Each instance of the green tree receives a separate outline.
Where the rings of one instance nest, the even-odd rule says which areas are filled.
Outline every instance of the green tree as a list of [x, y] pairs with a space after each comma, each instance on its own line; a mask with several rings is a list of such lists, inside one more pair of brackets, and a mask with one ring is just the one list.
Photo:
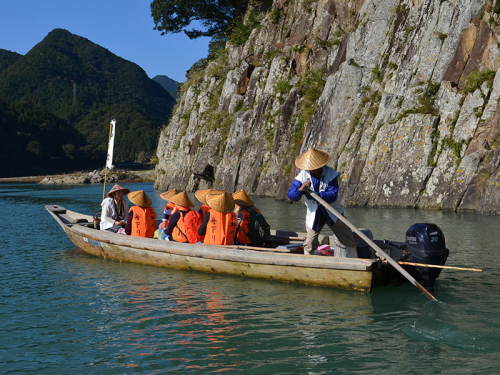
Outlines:
[[[212, 37], [217, 34], [223, 34], [231, 25], [233, 20], [241, 18], [245, 13], [250, 0], [154, 0], [151, 4], [151, 10], [152, 16], [156, 25], [154, 29], [161, 31], [162, 35], [169, 33], [178, 33], [182, 31], [190, 38], [193, 39], [204, 36]], [[189, 28], [193, 21], [200, 21], [203, 28]]]
[[41, 151], [40, 142], [36, 141], [32, 141], [27, 144], [26, 150], [36, 156], [41, 156]]
[[75, 155], [76, 149], [74, 145], [72, 144], [64, 144], [63, 146], [62, 144], [62, 149], [64, 153], [64, 154], [68, 159], [73, 160], [75, 159]]

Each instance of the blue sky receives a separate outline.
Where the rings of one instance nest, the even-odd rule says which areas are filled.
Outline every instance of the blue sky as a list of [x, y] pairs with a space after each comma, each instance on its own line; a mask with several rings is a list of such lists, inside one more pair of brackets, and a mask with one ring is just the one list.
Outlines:
[[180, 82], [185, 81], [185, 71], [201, 58], [206, 57], [209, 38], [190, 40], [184, 33], [161, 35], [159, 31], [153, 29], [154, 23], [150, 13], [150, 0], [87, 0], [83, 1], [73, 0], [0, 0], [0, 48], [16, 52], [24, 55], [51, 31], [56, 28], [62, 28], [86, 38], [119, 56], [135, 63], [144, 69], [150, 78], [159, 75], [165, 75]]

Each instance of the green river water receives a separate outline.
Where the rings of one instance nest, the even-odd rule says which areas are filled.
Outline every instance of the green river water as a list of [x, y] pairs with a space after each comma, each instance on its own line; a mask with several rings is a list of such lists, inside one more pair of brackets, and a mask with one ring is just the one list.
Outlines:
[[[176, 270], [118, 262], [91, 257], [78, 250], [46, 211], [43, 205], [58, 204], [72, 210], [92, 214], [98, 211], [103, 185], [47, 186], [32, 184], [1, 184], [0, 189], [0, 208], [3, 215], [3, 233], [0, 237], [0, 374], [163, 374], [167, 373], [316, 374], [500, 374], [500, 307], [499, 234], [500, 217], [405, 209], [346, 209], [346, 215], [356, 226], [371, 228], [375, 238], [402, 241], [408, 227], [417, 222], [435, 222], [443, 230], [450, 253], [447, 265], [483, 268], [483, 273], [444, 270], [436, 284], [435, 295], [440, 302], [431, 302], [411, 284], [378, 288], [371, 293], [365, 293]], [[254, 198], [273, 228], [304, 231], [305, 206], [266, 198]], [[127, 184], [131, 190], [144, 189], [153, 200], [155, 210], [161, 215], [165, 203], [151, 184]]]

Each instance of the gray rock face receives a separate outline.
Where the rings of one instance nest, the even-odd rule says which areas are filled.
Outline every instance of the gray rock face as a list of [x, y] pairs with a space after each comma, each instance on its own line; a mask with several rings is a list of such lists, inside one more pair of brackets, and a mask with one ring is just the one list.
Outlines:
[[492, 214], [500, 213], [500, 116], [499, 33], [496, 27], [500, 20], [489, 0], [429, 0], [409, 1], [389, 0], [321, 0], [316, 2], [275, 0], [271, 11], [264, 15], [259, 27], [253, 30], [247, 42], [239, 46], [227, 45], [227, 53], [209, 64], [203, 72], [195, 73], [183, 86], [183, 92], [169, 124], [162, 132], [157, 150], [156, 188], [166, 190], [172, 188], [193, 190], [208, 186], [233, 191], [242, 188], [253, 194], [285, 198], [289, 186], [297, 172], [293, 164], [294, 158], [310, 146], [326, 150], [332, 157], [329, 164], [341, 173], [341, 198], [344, 205], [433, 208], [451, 210], [468, 210]]

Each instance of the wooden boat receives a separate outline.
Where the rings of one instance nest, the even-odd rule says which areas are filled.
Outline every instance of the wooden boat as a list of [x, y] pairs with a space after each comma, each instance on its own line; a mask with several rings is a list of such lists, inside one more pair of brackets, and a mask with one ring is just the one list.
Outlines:
[[278, 244], [293, 243], [293, 238], [298, 238], [301, 234], [294, 232], [272, 231], [275, 248], [251, 248], [240, 246], [219, 246], [200, 244], [188, 244], [122, 235], [94, 229], [92, 216], [81, 214], [57, 205], [50, 205], [45, 207], [76, 246], [88, 254], [114, 260], [180, 269], [199, 271], [313, 285], [364, 291], [368, 292], [372, 290], [373, 286], [401, 279], [399, 274], [389, 265], [384, 264], [378, 259], [347, 258], [322, 256], [308, 256], [292, 253], [288, 249], [278, 248]]

